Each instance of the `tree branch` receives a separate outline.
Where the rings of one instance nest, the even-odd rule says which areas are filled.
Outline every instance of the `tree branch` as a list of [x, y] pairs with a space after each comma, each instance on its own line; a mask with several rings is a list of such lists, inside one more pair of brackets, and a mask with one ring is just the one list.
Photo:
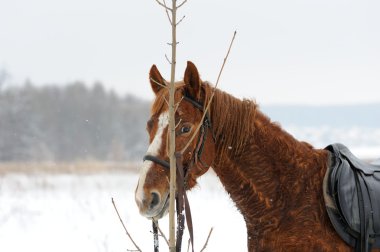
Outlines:
[[225, 58], [224, 58], [222, 66], [218, 75], [218, 76], [215, 87], [214, 86], [214, 91], [212, 95], [213, 96], [214, 96], [215, 90], [218, 84], [223, 70], [226, 62], [228, 58], [230, 51], [236, 36], [237, 32], [236, 30], [233, 35], [233, 37], [231, 41], [230, 45], [228, 49], [228, 51]]
[[158, 4], [164, 8], [165, 8], [166, 11], [174, 11], [172, 9], [166, 6], [167, 5], [162, 3], [158, 0], [155, 0]]
[[169, 64], [171, 65], [172, 63], [169, 59], [166, 53], [165, 56], [165, 57]]
[[169, 88], [167, 86], [162, 84], [158, 82], [152, 78], [149, 79], [158, 85], [164, 88]]
[[[172, 46], [173, 44], [174, 43], [169, 43], [168, 41], [167, 45]], [[180, 44], [178, 43], [180, 42], [176, 42], [176, 45]]]
[[164, 97], [164, 100], [168, 106], [170, 106], [168, 100], [167, 101], [166, 97]]
[[182, 3], [177, 6], [177, 9], [183, 6], [187, 1], [188, 0], [184, 0]]
[[226, 62], [227, 60], [232, 46], [237, 33], [237, 31], [234, 32], [234, 33], [231, 41], [226, 55], [223, 61], [223, 63], [219, 72], [216, 83], [210, 98], [206, 107], [203, 113], [201, 120], [198, 125], [190, 139], [183, 149], [179, 152], [182, 154], [184, 153], [194, 139], [200, 128], [210, 106], [212, 101], [215, 94], [216, 89], [219, 83], [220, 78]]
[[161, 236], [162, 237], [163, 237], [167, 245], [169, 246], [169, 243], [165, 235], [161, 229], [160, 228], [158, 224], [158, 221], [157, 223], [157, 227], [159, 232]]
[[187, 252], [191, 251], [190, 250], [190, 237], [188, 240], [188, 243]]
[[180, 119], [178, 123], [175, 125], [175, 129], [177, 129], [177, 128], [180, 124], [182, 121], [182, 119]]
[[117, 208], [113, 198], [110, 199], [112, 199], [112, 203], [116, 212], [123, 227], [127, 235], [132, 242], [136, 248], [137, 249], [132, 251], [137, 251], [142, 252], [142, 251], [135, 242], [126, 228], [126, 227], [123, 222]]
[[186, 16], [185, 15], [176, 23], [176, 27], [177, 26], [183, 21]]
[[175, 111], [176, 113], [180, 104], [184, 98], [184, 96], [182, 96], [180, 100], [180, 101], [175, 104]]
[[211, 234], [213, 230], [213, 227], [212, 227], [209, 232], [208, 236], [205, 243], [203, 247], [200, 251], [201, 252], [203, 252], [206, 248], [208, 244], [208, 242], [210, 238]]
[[165, 0], [163, 0], [163, 1], [165, 8], [166, 13], [169, 21], [170, 25], [173, 25], [173, 23], [171, 19], [169, 14], [169, 10], [167, 9], [171, 9], [167, 7]]

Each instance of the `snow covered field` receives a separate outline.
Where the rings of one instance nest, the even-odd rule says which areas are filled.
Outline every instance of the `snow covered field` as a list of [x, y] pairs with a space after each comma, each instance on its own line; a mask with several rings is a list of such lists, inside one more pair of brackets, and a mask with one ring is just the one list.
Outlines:
[[[151, 222], [140, 216], [134, 201], [134, 191], [138, 178], [138, 165], [128, 169], [104, 169], [98, 164], [90, 165], [91, 171], [75, 173], [76, 167], [64, 168], [65, 172], [61, 171], [62, 167], [58, 165], [52, 167], [34, 167], [31, 172], [28, 166], [17, 168], [17, 172], [4, 171], [0, 170], [0, 252], [16, 252], [35, 251], [42, 252], [53, 251], [58, 252], [111, 251], [116, 252], [134, 248], [125, 233], [112, 206], [111, 199], [113, 197], [128, 229], [143, 251], [152, 251]], [[192, 210], [195, 239], [195, 251], [200, 251], [211, 227], [215, 227], [206, 251], [246, 251], [246, 230], [243, 219], [213, 173], [209, 172], [199, 180], [199, 186], [188, 194]], [[345, 143], [358, 157], [370, 160], [378, 159], [380, 165], [380, 129], [370, 129], [352, 128], [348, 130], [333, 130], [327, 127], [310, 128], [286, 127], [287, 130], [300, 140], [308, 141], [318, 148], [324, 148], [328, 143], [339, 142]], [[160, 225], [163, 230], [167, 230], [168, 222], [167, 217], [160, 221]], [[167, 247], [161, 239], [161, 251], [167, 251]], [[183, 243], [186, 248], [188, 237], [186, 232]]]
[[[152, 251], [151, 222], [140, 216], [134, 201], [134, 191], [137, 181], [137, 167], [135, 171], [127, 171], [100, 172], [93, 174], [68, 174], [30, 173], [10, 173], [0, 174], [0, 251], [4, 252], [47, 251], [63, 252], [88, 251], [126, 251], [134, 248], [132, 244], [127, 238], [114, 210], [111, 201], [112, 196], [128, 229], [135, 240], [143, 251]], [[201, 178], [198, 188], [189, 193], [189, 198], [192, 209], [196, 252], [201, 249], [211, 227], [215, 227], [206, 251], [246, 251], [246, 231], [243, 219], [234, 206], [214, 174], [210, 173]], [[168, 222], [167, 217], [159, 222], [162, 230], [167, 230]], [[161, 251], [167, 251], [166, 244], [161, 240]], [[187, 246], [188, 236], [186, 232], [183, 242]]]

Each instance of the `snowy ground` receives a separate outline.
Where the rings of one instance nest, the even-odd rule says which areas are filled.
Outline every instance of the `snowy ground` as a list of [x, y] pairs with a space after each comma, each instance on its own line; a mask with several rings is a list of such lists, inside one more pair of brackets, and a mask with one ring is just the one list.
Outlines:
[[[134, 201], [134, 191], [137, 181], [137, 167], [130, 169], [105, 169], [100, 165], [90, 165], [92, 173], [87, 172], [73, 173], [78, 168], [74, 166], [66, 167], [65, 173], [61, 171], [62, 167], [58, 165], [52, 167], [31, 165], [18, 167], [16, 172], [0, 170], [0, 252], [51, 251], [59, 252], [110, 251], [126, 251], [134, 248], [124, 232], [111, 203], [111, 197], [115, 200], [124, 221], [133, 237], [143, 251], [152, 251], [151, 222], [140, 216]], [[195, 239], [195, 251], [200, 251], [211, 227], [215, 227], [209, 242], [207, 251], [246, 251], [246, 230], [243, 219], [225, 192], [216, 176], [211, 171], [199, 179], [199, 186], [188, 194], [192, 210]], [[357, 156], [370, 160], [376, 160], [380, 165], [380, 131], [369, 132], [366, 140], [357, 137], [367, 136], [362, 131], [352, 130], [350, 134], [341, 134], [341, 138], [337, 137], [332, 141], [323, 137], [332, 132], [328, 130], [305, 129], [301, 131], [296, 128], [292, 130], [298, 138], [312, 143], [317, 147], [323, 147], [330, 142], [345, 142]], [[162, 229], [167, 230], [168, 222], [167, 217], [159, 222]], [[168, 251], [162, 239], [161, 240], [161, 251]], [[356, 143], [373, 143], [364, 147]], [[183, 244], [187, 244], [188, 236], [186, 232]], [[313, 139], [317, 131], [319, 137]], [[338, 131], [334, 136], [339, 136]]]
[[[46, 251], [64, 252], [87, 251], [126, 251], [134, 248], [132, 244], [127, 238], [124, 232], [111, 203], [111, 197], [113, 197], [127, 227], [134, 238], [143, 251], [152, 251], [151, 222], [140, 216], [134, 201], [134, 190], [137, 180], [137, 172], [114, 172], [77, 175], [73, 174], [21, 173], [10, 173], [0, 174], [0, 250], [5, 252]], [[189, 194], [190, 202], [192, 209], [196, 251], [201, 250], [210, 228], [214, 226], [214, 231], [210, 239], [207, 251], [246, 251], [246, 231], [243, 219], [230, 200], [215, 175], [211, 173], [201, 178], [199, 187]], [[159, 221], [162, 228], [167, 230], [168, 218]], [[168, 251], [162, 239], [160, 251]], [[188, 235], [183, 240], [187, 245]]]

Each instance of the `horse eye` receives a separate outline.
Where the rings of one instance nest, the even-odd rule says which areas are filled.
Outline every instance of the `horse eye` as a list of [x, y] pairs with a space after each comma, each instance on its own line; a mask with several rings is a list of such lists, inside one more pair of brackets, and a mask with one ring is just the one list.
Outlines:
[[181, 134], [187, 133], [190, 132], [191, 128], [192, 127], [187, 126], [183, 126], [181, 129]]

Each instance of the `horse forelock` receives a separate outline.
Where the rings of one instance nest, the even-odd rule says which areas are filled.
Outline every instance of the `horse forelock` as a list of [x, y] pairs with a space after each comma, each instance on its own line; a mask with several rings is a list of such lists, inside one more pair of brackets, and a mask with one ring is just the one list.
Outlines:
[[[151, 109], [151, 115], [158, 115], [167, 110], [168, 110], [169, 94], [169, 88], [161, 88], [159, 92], [157, 93], [154, 101], [153, 102]], [[182, 81], [177, 81], [179, 82], [175, 82], [176, 93], [175, 94], [175, 101], [177, 102], [181, 99], [182, 93], [182, 87], [184, 86], [184, 82]]]

